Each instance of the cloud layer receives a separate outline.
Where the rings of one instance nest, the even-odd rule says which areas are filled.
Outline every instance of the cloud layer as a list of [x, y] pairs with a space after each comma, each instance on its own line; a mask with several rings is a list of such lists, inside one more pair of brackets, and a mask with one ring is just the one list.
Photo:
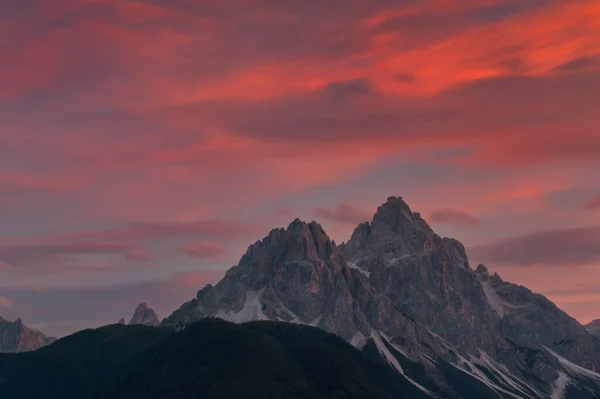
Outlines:
[[[457, 237], [488, 262], [510, 265], [539, 264], [561, 266], [597, 261], [591, 238], [600, 218], [597, 208], [600, 117], [596, 109], [600, 99], [600, 4], [594, 0], [395, 1], [311, 0], [186, 1], [118, 0], [86, 1], [71, 0], [33, 1], [7, 3], [0, 16], [0, 165], [0, 280], [8, 287], [41, 286], [73, 290], [72, 303], [78, 287], [132, 285], [145, 281], [168, 281], [177, 273], [225, 268], [236, 262], [248, 244], [296, 217], [319, 220], [336, 240], [344, 241], [358, 222], [369, 220], [376, 207], [389, 195], [402, 195], [443, 234]], [[14, 311], [36, 323], [54, 322], [33, 317], [35, 307], [11, 296]], [[38, 306], [54, 310], [66, 304], [56, 296], [34, 296]], [[153, 302], [160, 294], [139, 290], [140, 301]], [[518, 283], [535, 284], [535, 278], [515, 274]], [[568, 249], [562, 254], [546, 246], [560, 242]], [[100, 306], [110, 290], [89, 298]]]

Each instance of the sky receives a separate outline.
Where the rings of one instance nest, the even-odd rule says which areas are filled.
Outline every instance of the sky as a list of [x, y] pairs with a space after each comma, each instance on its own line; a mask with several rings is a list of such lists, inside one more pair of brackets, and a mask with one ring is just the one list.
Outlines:
[[57, 336], [130, 318], [137, 303], [146, 302], [164, 318], [206, 283], [217, 283], [228, 267], [237, 263], [247, 246], [296, 218], [319, 221], [336, 242], [347, 240], [357, 223], [368, 220], [387, 196], [402, 196], [439, 234], [459, 239], [468, 250], [473, 267], [482, 262], [506, 279], [544, 294], [583, 324], [600, 317], [600, 4], [597, 0], [133, 0], [0, 0], [0, 311], [0, 316], [12, 320], [22, 316], [24, 323]]

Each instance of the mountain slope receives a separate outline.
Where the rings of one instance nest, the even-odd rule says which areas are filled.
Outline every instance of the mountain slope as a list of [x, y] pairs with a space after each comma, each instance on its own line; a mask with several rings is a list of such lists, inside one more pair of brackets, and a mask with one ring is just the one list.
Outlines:
[[[533, 386], [538, 396], [553, 395], [555, 382], [561, 378], [562, 369], [554, 357], [545, 351], [540, 351], [534, 362], [522, 353], [523, 348], [534, 351], [547, 348], [583, 367], [594, 371], [600, 363], [600, 342], [592, 337], [580, 324], [541, 295], [533, 293], [524, 287], [505, 282], [497, 275], [490, 276], [485, 266], [481, 265], [475, 271], [471, 269], [463, 246], [456, 240], [438, 237], [417, 212], [413, 212], [401, 198], [391, 197], [377, 211], [371, 223], [362, 224], [356, 229], [348, 243], [340, 246], [346, 260], [369, 273], [369, 281], [378, 292], [385, 293], [402, 312], [430, 331], [437, 335], [461, 355], [469, 363], [493, 363], [494, 368], [502, 370], [515, 378], [520, 391], [528, 391]], [[598, 374], [591, 383], [592, 388], [598, 389]]]
[[42, 333], [32, 329], [24, 325], [21, 319], [17, 319], [15, 322], [11, 322], [0, 317], [0, 353], [12, 353], [25, 352], [35, 350], [50, 344], [57, 339], [52, 337], [47, 337]]
[[600, 338], [600, 319], [596, 319], [598, 320], [594, 320], [585, 326], [585, 327], [588, 331], [589, 332], [599, 338]]
[[[497, 275], [490, 276], [485, 266], [471, 269], [464, 246], [456, 240], [439, 237], [400, 197], [391, 197], [376, 211], [372, 222], [359, 225], [348, 242], [338, 247], [315, 221], [309, 224], [296, 220], [286, 229], [274, 229], [265, 239], [250, 246], [238, 265], [231, 268], [217, 285], [204, 287], [192, 301], [188, 302], [163, 321], [163, 325], [184, 328], [188, 323], [206, 317], [217, 317], [236, 322], [266, 319], [313, 325], [338, 335], [359, 348], [370, 342], [384, 359], [420, 389], [425, 389], [422, 373], [426, 373], [447, 398], [469, 397], [460, 381], [472, 381], [472, 386], [483, 384], [491, 397], [543, 398], [554, 397], [577, 398], [570, 387], [600, 395], [600, 375], [586, 373], [557, 360], [555, 354], [584, 369], [595, 370], [600, 361], [600, 342], [582, 326], [545, 298], [517, 285], [505, 282]], [[405, 371], [395, 353], [422, 367], [424, 371], [413, 375], [414, 366]]]
[[[170, 329], [114, 325], [82, 332], [58, 341], [55, 345], [28, 354], [0, 356], [0, 397], [10, 399], [46, 398], [50, 399], [89, 398], [242, 398], [400, 398], [422, 399], [428, 396], [400, 377], [388, 365], [361, 352], [338, 337], [315, 328], [284, 323], [258, 322], [238, 325], [216, 319], [205, 319], [179, 332]], [[36, 378], [35, 385], [30, 383], [32, 372], [42, 372]]]

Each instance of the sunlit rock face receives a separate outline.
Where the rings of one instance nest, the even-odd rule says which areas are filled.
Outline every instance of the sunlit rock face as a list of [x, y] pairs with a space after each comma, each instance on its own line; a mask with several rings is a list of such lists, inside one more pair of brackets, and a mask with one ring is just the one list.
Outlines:
[[38, 349], [55, 341], [57, 338], [47, 337], [42, 333], [34, 330], [24, 325], [21, 319], [17, 319], [15, 322], [11, 322], [0, 317], [0, 353], [14, 353], [32, 351]]
[[160, 321], [156, 313], [153, 309], [149, 308], [146, 303], [141, 303], [136, 309], [128, 325], [143, 325], [150, 326], [154, 327], [159, 325]]

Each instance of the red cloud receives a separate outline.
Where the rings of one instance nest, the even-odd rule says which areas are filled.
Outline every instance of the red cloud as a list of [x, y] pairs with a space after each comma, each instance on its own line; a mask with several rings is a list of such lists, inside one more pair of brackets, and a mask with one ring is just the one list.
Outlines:
[[[253, 224], [235, 222], [236, 216], [270, 200], [303, 190], [354, 181], [368, 174], [381, 185], [404, 185], [404, 180], [386, 174], [387, 167], [397, 163], [427, 169], [443, 164], [466, 175], [484, 171], [494, 180], [481, 189], [481, 181], [464, 181], [463, 174], [452, 175], [431, 189], [436, 199], [459, 188], [476, 194], [466, 207], [482, 214], [484, 206], [528, 199], [544, 206], [544, 194], [588, 173], [600, 159], [597, 105], [600, 101], [599, 34], [600, 4], [597, 0], [520, 2], [516, 1], [406, 2], [339, 0], [333, 2], [251, 0], [237, 3], [219, 2], [103, 0], [91, 1], [58, 0], [50, 2], [13, 2], [2, 10], [0, 46], [0, 170], [2, 233], [32, 235], [0, 246], [17, 260], [37, 255], [37, 262], [110, 254], [130, 260], [147, 258], [148, 242], [192, 242], [244, 237], [255, 233]], [[349, 204], [317, 209], [326, 219], [353, 224], [369, 215]], [[558, 179], [540, 178], [566, 164], [572, 165]], [[432, 184], [426, 173], [423, 180], [406, 185], [406, 191]], [[447, 149], [469, 149], [452, 157], [437, 156]], [[39, 236], [42, 231], [70, 231], [75, 228], [83, 231]], [[125, 224], [128, 220], [157, 220], [177, 221]], [[521, 182], [521, 174], [530, 172], [530, 182]], [[120, 224], [120, 228], [104, 229], [100, 226]]]

